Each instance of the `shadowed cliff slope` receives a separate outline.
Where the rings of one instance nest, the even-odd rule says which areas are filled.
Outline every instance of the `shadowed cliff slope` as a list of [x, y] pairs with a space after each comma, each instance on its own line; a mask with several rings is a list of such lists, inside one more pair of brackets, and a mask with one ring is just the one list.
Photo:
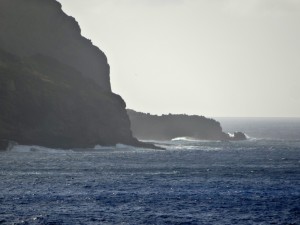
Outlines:
[[0, 44], [1, 48], [7, 51], [20, 56], [28, 56], [36, 54], [41, 54], [52, 57], [67, 65], [72, 66], [84, 76], [92, 79], [104, 90], [111, 91], [109, 75], [110, 70], [106, 57], [103, 52], [96, 47], [92, 45], [91, 41], [81, 36], [81, 31], [79, 26], [73, 17], [68, 16], [62, 11], [60, 3], [53, 0], [0, 0]]
[[223, 132], [220, 123], [213, 119], [209, 119], [202, 116], [198, 116], [194, 115], [193, 116], [183, 115], [171, 115], [173, 114], [159, 116], [137, 112], [133, 110], [127, 109], [128, 114], [131, 122], [131, 128], [134, 136], [142, 140], [170, 140], [179, 137], [188, 137], [197, 139], [210, 140], [242, 140], [247, 139], [243, 133], [239, 132], [234, 133], [234, 137], [230, 137], [228, 134]]
[[11, 140], [26, 145], [39, 145], [58, 148], [88, 148], [97, 145], [114, 145], [119, 143], [142, 147], [156, 148], [154, 145], [142, 143], [132, 136], [129, 119], [125, 109], [126, 105], [121, 97], [111, 92], [109, 77], [109, 68], [105, 55], [87, 39], [81, 36], [79, 26], [73, 18], [66, 15], [61, 9], [61, 5], [54, 0], [0, 0], [0, 145], [0, 149], [5, 149]]
[[37, 55], [30, 57], [21, 59], [13, 55], [0, 51], [0, 135], [1, 139], [13, 140], [19, 143], [31, 145], [32, 144], [53, 147], [69, 148], [76, 147], [92, 147], [97, 144], [108, 145], [113, 145], [117, 143], [135, 144], [136, 140], [131, 136], [130, 123], [125, 108], [125, 103], [120, 96], [107, 92], [99, 90], [99, 87], [92, 80], [82, 77], [79, 72], [70, 67], [65, 65], [54, 59], [41, 55]]

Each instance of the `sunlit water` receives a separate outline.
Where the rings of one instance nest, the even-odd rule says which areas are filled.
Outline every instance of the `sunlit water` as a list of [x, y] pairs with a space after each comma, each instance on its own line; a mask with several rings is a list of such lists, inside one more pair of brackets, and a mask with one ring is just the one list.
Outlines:
[[120, 145], [115, 148], [103, 148], [99, 146], [91, 150], [56, 150], [37, 147], [16, 146], [11, 151], [0, 153], [0, 224], [223, 224], [300, 224], [300, 140], [277, 140], [255, 139], [239, 142], [205, 142], [180, 139], [170, 142], [159, 142], [160, 145], [166, 147], [166, 151], [139, 149]]

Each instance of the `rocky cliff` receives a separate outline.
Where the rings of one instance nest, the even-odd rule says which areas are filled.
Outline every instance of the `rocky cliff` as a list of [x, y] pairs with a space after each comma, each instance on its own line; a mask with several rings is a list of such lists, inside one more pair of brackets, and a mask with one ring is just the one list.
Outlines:
[[183, 115], [172, 115], [174, 114], [164, 115], [160, 116], [143, 113], [128, 109], [127, 112], [129, 116], [131, 123], [131, 128], [134, 136], [142, 140], [170, 140], [179, 137], [188, 137], [197, 139], [208, 140], [245, 140], [246, 138], [244, 134], [240, 132], [236, 132], [232, 138], [226, 133], [223, 132], [220, 123], [213, 119], [209, 119], [202, 116], [198, 116], [194, 115], [193, 116]]
[[110, 69], [105, 54], [90, 42], [91, 41], [81, 36], [81, 31], [79, 26], [73, 17], [68, 16], [63, 12], [60, 4], [54, 0], [0, 0], [0, 47], [8, 52], [21, 56], [30, 56], [36, 54], [42, 54], [56, 59], [61, 62], [74, 68], [84, 76], [92, 79], [104, 90], [111, 91], [109, 75]]
[[4, 148], [12, 141], [28, 145], [39, 145], [58, 148], [81, 148], [92, 147], [98, 144], [103, 145], [114, 145], [118, 143], [144, 147], [154, 147], [153, 145], [141, 143], [133, 137], [130, 128], [130, 122], [125, 109], [126, 105], [121, 97], [111, 92], [109, 77], [109, 68], [106, 57], [103, 53], [88, 40], [81, 36], [79, 27], [75, 20], [62, 12], [61, 5], [54, 0], [0, 0], [0, 114], [0, 149]]
[[135, 144], [130, 131], [130, 123], [125, 110], [125, 103], [120, 96], [101, 90], [94, 81], [84, 77], [77, 71], [71, 67], [65, 65], [54, 59], [40, 54], [24, 58], [20, 58], [0, 50], [0, 136], [2, 140], [12, 140], [22, 144], [32, 145], [32, 144], [50, 147], [70, 148], [77, 147], [92, 147], [97, 144], [108, 145], [113, 145], [117, 143]]

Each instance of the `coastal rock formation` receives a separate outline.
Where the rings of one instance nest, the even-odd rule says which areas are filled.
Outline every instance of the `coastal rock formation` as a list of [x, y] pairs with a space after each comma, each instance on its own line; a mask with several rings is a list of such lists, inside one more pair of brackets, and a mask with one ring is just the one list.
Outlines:
[[229, 134], [223, 132], [220, 123], [213, 119], [209, 119], [202, 116], [198, 116], [194, 115], [193, 116], [185, 115], [173, 115], [173, 114], [158, 116], [134, 111], [134, 110], [127, 109], [128, 114], [131, 122], [131, 128], [134, 136], [142, 140], [171, 140], [178, 137], [187, 137], [204, 140], [245, 140], [246, 136], [241, 132], [236, 132], [233, 137], [230, 137]]
[[54, 0], [0, 0], [0, 47], [8, 52], [24, 57], [39, 54], [49, 56], [56, 59], [62, 63], [70, 66], [77, 70], [84, 76], [93, 80], [104, 90], [109, 91], [111, 90], [109, 74], [110, 69], [105, 54], [90, 42], [91, 41], [81, 36], [81, 31], [79, 26], [73, 17], [67, 16], [62, 10], [61, 4]]
[[51, 147], [71, 148], [76, 147], [92, 147], [97, 144], [108, 145], [119, 143], [133, 144], [134, 140], [131, 135], [130, 124], [125, 108], [125, 103], [120, 96], [101, 90], [95, 82], [82, 76], [78, 71], [52, 58], [41, 55], [36, 55], [26, 58], [20, 58], [0, 50], [0, 99], [1, 103], [0, 112], [0, 135], [1, 139], [12, 140], [20, 143], [29, 145], [33, 144]]
[[0, 0], [0, 119], [0, 140], [2, 149], [11, 141], [26, 145], [38, 145], [57, 148], [88, 148], [97, 145], [114, 145], [119, 143], [141, 147], [156, 147], [150, 144], [142, 143], [132, 136], [125, 103], [121, 97], [111, 92], [109, 77], [109, 66], [105, 55], [87, 39], [81, 36], [79, 26], [73, 18], [66, 15], [61, 9], [61, 5], [54, 0]]
[[233, 140], [246, 140], [247, 139], [246, 135], [242, 132], [234, 132], [233, 137], [230, 138]]

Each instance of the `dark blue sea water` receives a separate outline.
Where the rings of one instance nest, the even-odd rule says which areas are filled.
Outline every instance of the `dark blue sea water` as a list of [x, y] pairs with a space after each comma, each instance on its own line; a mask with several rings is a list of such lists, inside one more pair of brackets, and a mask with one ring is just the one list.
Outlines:
[[0, 224], [223, 224], [300, 224], [300, 139], [252, 139], [240, 142], [206, 142], [181, 139], [174, 141], [158, 143], [168, 149], [164, 151], [140, 149], [119, 145], [115, 148], [96, 147], [90, 150], [57, 150], [31, 146], [16, 146], [11, 151], [0, 153]]

